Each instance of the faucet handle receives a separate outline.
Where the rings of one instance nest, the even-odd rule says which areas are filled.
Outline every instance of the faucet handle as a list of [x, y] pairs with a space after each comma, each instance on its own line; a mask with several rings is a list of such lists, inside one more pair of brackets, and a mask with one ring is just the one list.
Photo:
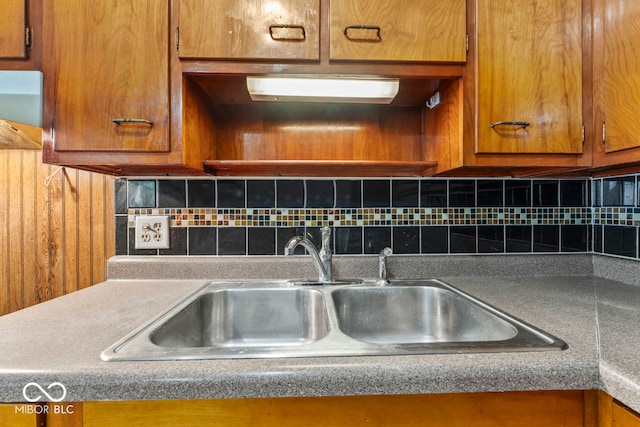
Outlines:
[[330, 251], [331, 247], [331, 228], [327, 226], [321, 228], [322, 237], [321, 241], [321, 245], [322, 249]]
[[379, 263], [378, 279], [376, 283], [380, 285], [389, 284], [388, 278], [387, 269], [387, 257], [393, 254], [391, 247], [386, 247], [380, 251], [378, 259]]

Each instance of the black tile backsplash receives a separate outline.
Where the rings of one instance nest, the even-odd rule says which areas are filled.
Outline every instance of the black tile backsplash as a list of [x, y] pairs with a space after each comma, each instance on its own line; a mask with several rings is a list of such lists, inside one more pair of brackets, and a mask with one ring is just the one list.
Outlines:
[[376, 254], [386, 247], [391, 247], [392, 245], [391, 227], [366, 227], [364, 230], [364, 254]]
[[421, 228], [421, 243], [422, 249], [421, 253], [426, 254], [445, 254], [449, 252], [449, 227], [443, 226], [425, 226]]
[[332, 180], [306, 180], [306, 202], [305, 207], [310, 208], [333, 208], [335, 203], [334, 184]]
[[[115, 242], [117, 255], [283, 255], [284, 244], [293, 236], [304, 233], [319, 245], [321, 225], [332, 225], [334, 252], [340, 255], [375, 254], [388, 245], [397, 254], [437, 254], [593, 252], [638, 259], [640, 240], [640, 184], [637, 175], [588, 179], [505, 179], [481, 178], [323, 179], [319, 178], [293, 179], [190, 178], [186, 179], [118, 179], [115, 184]], [[133, 225], [137, 215], [170, 215], [172, 248], [165, 250], [135, 250]], [[304, 254], [304, 249], [299, 247], [295, 254]]]
[[[130, 180], [128, 183], [128, 190], [127, 203], [129, 208], [143, 208], [156, 207], [156, 180]], [[116, 201], [116, 205], [122, 202]], [[116, 194], [117, 198], [120, 194]]]
[[447, 207], [448, 203], [448, 186], [446, 180], [421, 180], [420, 199], [420, 207]]
[[189, 231], [188, 235], [189, 241], [189, 255], [217, 255], [217, 228], [213, 227], [189, 227]]
[[627, 257], [637, 257], [637, 243], [636, 230], [631, 231], [629, 227], [615, 226], [604, 226], [604, 249], [605, 253]]
[[533, 252], [558, 252], [560, 249], [560, 226], [556, 225], [548, 225], [544, 226], [533, 226]]
[[187, 203], [189, 207], [196, 207], [211, 208], [216, 207], [216, 182], [212, 180], [194, 180], [187, 180]]
[[531, 196], [532, 188], [532, 184], [531, 180], [507, 180], [505, 183], [505, 206], [510, 207], [528, 207], [532, 206], [532, 200]]
[[254, 227], [247, 229], [248, 234], [247, 238], [248, 242], [248, 246], [247, 255], [276, 255], [276, 229], [272, 227]]
[[477, 207], [502, 207], [504, 202], [504, 185], [502, 180], [477, 180]]
[[247, 200], [247, 208], [266, 208], [275, 206], [275, 202], [276, 198], [275, 193], [275, 180], [248, 180], [246, 184]]
[[419, 181], [415, 180], [392, 180], [392, 207], [418, 207], [419, 189]]
[[505, 241], [505, 250], [509, 253], [527, 253], [532, 251], [532, 227], [527, 225], [513, 225], [505, 227], [506, 236]]
[[336, 227], [334, 233], [334, 253], [339, 254], [363, 254], [363, 242], [362, 227]]
[[611, 178], [602, 180], [602, 206], [634, 206], [635, 181], [635, 177], [619, 177], [617, 178]]
[[335, 208], [357, 208], [362, 206], [362, 180], [335, 180]]
[[559, 184], [557, 180], [546, 181], [547, 180], [533, 181], [533, 207], [554, 207], [559, 205], [558, 192], [558, 188]]
[[246, 227], [218, 227], [218, 255], [247, 255], [247, 243], [246, 239], [247, 231]]
[[449, 180], [449, 207], [474, 207], [476, 202], [475, 180]]
[[217, 208], [244, 208], [245, 206], [246, 183], [242, 180], [221, 180], [217, 182]]
[[588, 204], [588, 181], [582, 180], [569, 180], [565, 181], [560, 181], [560, 206], [564, 207], [587, 206]]
[[304, 207], [305, 199], [304, 181], [300, 180], [278, 180], [276, 183], [276, 206], [280, 208], [300, 208]]
[[363, 207], [389, 207], [391, 202], [390, 194], [391, 190], [390, 180], [363, 180]]
[[157, 180], [158, 196], [158, 205], [165, 207], [186, 207], [187, 196], [186, 195], [186, 180]]
[[504, 252], [505, 245], [504, 242], [504, 226], [478, 226], [477, 232], [478, 234], [478, 253], [500, 253]]
[[394, 253], [399, 254], [415, 254], [420, 253], [420, 230], [418, 226], [397, 226], [392, 228], [393, 232], [392, 248]]
[[465, 253], [469, 254], [476, 253], [476, 240], [477, 242], [476, 233], [476, 227], [468, 226], [451, 226], [449, 235], [450, 243], [450, 253]]

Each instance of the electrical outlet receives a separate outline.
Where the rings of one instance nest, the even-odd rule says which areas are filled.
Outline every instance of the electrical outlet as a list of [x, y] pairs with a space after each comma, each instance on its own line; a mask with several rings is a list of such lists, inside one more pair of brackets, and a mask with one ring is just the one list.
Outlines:
[[169, 249], [170, 246], [169, 216], [137, 216], [135, 220], [135, 249]]

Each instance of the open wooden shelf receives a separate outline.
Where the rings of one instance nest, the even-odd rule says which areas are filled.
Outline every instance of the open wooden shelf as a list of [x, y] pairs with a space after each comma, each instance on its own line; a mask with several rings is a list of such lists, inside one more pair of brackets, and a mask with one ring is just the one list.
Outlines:
[[204, 165], [205, 172], [219, 176], [316, 176], [353, 177], [396, 177], [429, 176], [434, 173], [437, 167], [437, 162], [401, 161], [371, 161], [349, 160], [205, 160]]

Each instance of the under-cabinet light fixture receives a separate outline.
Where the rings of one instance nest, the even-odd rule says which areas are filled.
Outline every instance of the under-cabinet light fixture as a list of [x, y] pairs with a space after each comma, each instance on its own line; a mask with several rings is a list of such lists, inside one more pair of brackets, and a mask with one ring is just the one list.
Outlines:
[[399, 79], [364, 77], [359, 78], [353, 77], [346, 78], [338, 77], [294, 77], [272, 76], [247, 76], [247, 87], [252, 100], [257, 101], [337, 102], [346, 103], [388, 104], [392, 102], [399, 90]]

